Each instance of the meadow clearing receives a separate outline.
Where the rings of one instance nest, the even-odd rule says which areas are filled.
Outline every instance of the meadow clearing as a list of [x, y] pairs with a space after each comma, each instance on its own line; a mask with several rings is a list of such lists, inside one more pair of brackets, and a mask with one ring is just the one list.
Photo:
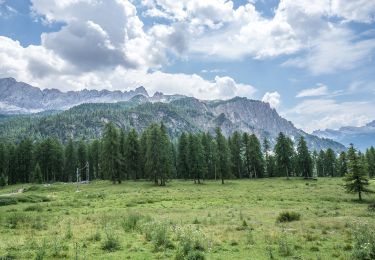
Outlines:
[[[38, 185], [13, 185], [0, 190], [0, 259], [202, 259], [351, 259], [362, 250], [372, 250], [361, 245], [375, 228], [375, 209], [371, 207], [375, 200], [375, 195], [366, 195], [362, 203], [356, 202], [357, 196], [345, 193], [342, 178], [321, 178], [316, 181], [297, 178], [273, 178], [275, 179], [229, 180], [222, 186], [219, 181], [207, 181], [200, 185], [187, 181], [170, 181], [166, 187], [157, 187], [146, 181], [127, 181], [121, 184], [113, 184], [108, 181], [95, 181], [89, 184], [80, 185], [80, 192], [76, 192], [76, 185], [59, 183], [48, 186]], [[4, 195], [21, 188], [25, 189], [23, 193]], [[279, 214], [286, 211], [290, 213], [283, 216], [282, 222], [277, 221]], [[371, 189], [375, 188], [375, 181], [371, 182]]]

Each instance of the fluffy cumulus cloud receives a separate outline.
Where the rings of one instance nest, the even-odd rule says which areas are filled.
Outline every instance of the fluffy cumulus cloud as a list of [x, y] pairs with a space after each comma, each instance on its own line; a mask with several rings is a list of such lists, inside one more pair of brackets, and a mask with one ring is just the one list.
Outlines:
[[326, 128], [335, 129], [344, 126], [352, 125], [353, 126], [361, 126], [371, 121], [375, 118], [375, 111], [372, 102], [362, 101], [339, 102], [333, 99], [324, 99], [319, 98], [315, 99], [307, 99], [295, 106], [294, 108], [284, 111], [283, 114], [286, 118], [295, 122], [296, 126], [310, 132], [317, 129], [328, 129]]
[[266, 92], [262, 99], [263, 102], [269, 103], [272, 108], [278, 108], [280, 104], [281, 100], [281, 98], [280, 94], [276, 91], [274, 92]]

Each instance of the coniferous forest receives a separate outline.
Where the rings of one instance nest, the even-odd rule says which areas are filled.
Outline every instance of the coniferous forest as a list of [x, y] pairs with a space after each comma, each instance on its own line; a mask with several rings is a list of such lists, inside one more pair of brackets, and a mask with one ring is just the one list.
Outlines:
[[224, 184], [227, 179], [261, 178], [278, 177], [301, 177], [305, 178], [328, 177], [345, 177], [354, 163], [364, 177], [375, 177], [375, 151], [374, 147], [367, 149], [366, 153], [357, 152], [352, 145], [347, 152], [342, 152], [337, 156], [332, 149], [317, 151], [309, 151], [306, 142], [302, 136], [296, 143], [282, 133], [278, 135], [276, 146], [272, 149], [267, 139], [260, 140], [253, 134], [235, 132], [232, 136], [226, 138], [218, 127], [214, 136], [208, 133], [183, 133], [176, 139], [171, 139], [168, 135], [166, 127], [162, 124], [153, 124], [140, 134], [133, 129], [128, 132], [122, 131], [112, 123], [107, 123], [104, 129], [102, 138], [87, 142], [82, 140], [77, 142], [69, 140], [64, 145], [57, 139], [49, 138], [37, 142], [27, 138], [17, 143], [0, 143], [0, 186], [22, 183], [45, 183], [87, 181], [95, 179], [110, 180], [114, 183], [131, 180], [149, 180], [160, 186], [165, 186], [169, 180], [174, 179], [191, 180], [198, 184], [207, 179], [214, 180], [219, 180]]

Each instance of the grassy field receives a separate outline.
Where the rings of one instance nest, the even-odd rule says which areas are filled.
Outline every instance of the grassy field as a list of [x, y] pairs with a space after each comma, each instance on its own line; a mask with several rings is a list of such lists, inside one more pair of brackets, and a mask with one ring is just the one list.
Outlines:
[[[368, 230], [375, 230], [375, 211], [369, 208], [369, 204], [375, 200], [375, 196], [365, 196], [366, 203], [357, 203], [355, 195], [345, 194], [342, 179], [325, 178], [317, 181], [272, 179], [229, 181], [223, 186], [218, 182], [208, 181], [201, 185], [195, 185], [189, 181], [171, 181], [164, 187], [156, 187], [147, 182], [136, 182], [130, 181], [119, 185], [104, 181], [94, 182], [80, 187], [81, 191], [76, 193], [76, 186], [72, 184], [56, 184], [46, 187], [39, 185], [24, 185], [25, 193], [3, 196], [12, 191], [19, 189], [21, 185], [7, 187], [0, 192], [0, 259], [57, 259], [61, 258], [76, 259], [204, 259], [286, 259], [351, 259], [356, 245], [355, 233], [361, 226]], [[278, 215], [285, 210], [299, 214], [301, 219], [290, 222], [277, 222]]]

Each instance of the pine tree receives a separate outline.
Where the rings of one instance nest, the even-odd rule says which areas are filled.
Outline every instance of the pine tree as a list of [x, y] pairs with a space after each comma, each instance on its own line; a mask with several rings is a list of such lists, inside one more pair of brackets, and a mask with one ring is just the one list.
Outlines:
[[41, 184], [43, 181], [41, 169], [38, 163], [37, 163], [33, 171], [33, 175], [32, 179], [33, 183]]
[[280, 173], [288, 178], [289, 178], [291, 172], [292, 164], [292, 156], [294, 152], [293, 148], [293, 144], [291, 140], [282, 133], [280, 131], [275, 148], [275, 152], [276, 164], [277, 168]]
[[72, 139], [69, 139], [67, 144], [65, 148], [65, 152], [64, 169], [64, 174], [63, 181], [67, 181], [71, 182], [71, 181], [75, 180], [76, 177], [77, 161], [76, 151]]
[[139, 179], [140, 177], [140, 173], [141, 169], [140, 164], [140, 147], [138, 137], [138, 135], [134, 128], [129, 132], [129, 133], [126, 140], [125, 157], [125, 161], [127, 162], [127, 171], [130, 176], [135, 180]]
[[242, 173], [243, 169], [242, 162], [241, 150], [242, 146], [242, 139], [240, 133], [237, 131], [235, 131], [232, 136], [230, 140], [229, 145], [231, 156], [231, 160], [232, 172], [236, 177], [241, 179], [242, 177]]
[[312, 176], [312, 161], [306, 142], [303, 136], [301, 136], [298, 143], [297, 150], [297, 168], [298, 170], [305, 179], [311, 178]]
[[358, 155], [356, 150], [352, 143], [349, 148], [347, 153], [348, 167], [348, 172], [344, 178], [346, 191], [349, 193], [358, 193], [358, 197], [361, 202], [362, 200], [362, 193], [374, 193], [366, 187], [369, 185], [369, 180], [368, 180], [365, 172], [364, 167]]
[[179, 139], [178, 145], [177, 160], [177, 178], [185, 179], [185, 180], [190, 178], [189, 173], [189, 141], [188, 136], [184, 133], [182, 133]]
[[230, 172], [229, 151], [227, 141], [226, 139], [223, 135], [220, 128], [216, 128], [216, 134], [217, 164], [217, 171], [221, 179], [222, 184], [224, 184], [224, 179], [228, 178], [229, 175], [230, 177]]

